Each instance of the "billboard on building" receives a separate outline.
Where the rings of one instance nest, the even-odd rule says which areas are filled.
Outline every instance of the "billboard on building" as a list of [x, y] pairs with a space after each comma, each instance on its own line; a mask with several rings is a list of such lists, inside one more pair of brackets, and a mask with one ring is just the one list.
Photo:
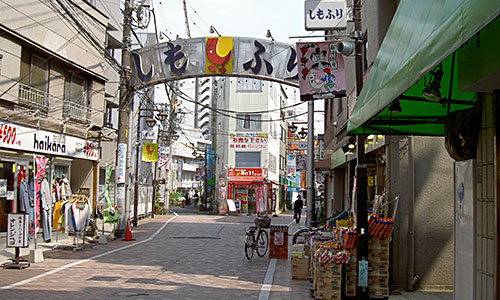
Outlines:
[[238, 132], [230, 134], [229, 139], [229, 147], [239, 149], [246, 149], [267, 148], [268, 146], [268, 134], [260, 132]]

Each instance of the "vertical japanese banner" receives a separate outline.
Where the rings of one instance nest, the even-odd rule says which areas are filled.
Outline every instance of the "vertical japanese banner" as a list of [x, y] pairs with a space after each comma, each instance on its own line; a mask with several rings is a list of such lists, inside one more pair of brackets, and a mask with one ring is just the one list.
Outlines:
[[257, 213], [260, 213], [267, 212], [267, 185], [263, 184], [255, 188], [256, 207]]
[[219, 190], [219, 213], [222, 214], [226, 213], [227, 212], [226, 197], [226, 187], [220, 187]]
[[46, 168], [47, 159], [43, 157], [39, 157], [34, 155], [35, 171], [35, 183], [34, 187], [35, 201], [35, 215], [30, 225], [30, 233], [35, 234], [39, 231], [40, 226], [39, 222], [40, 214], [40, 204], [42, 200], [41, 184], [43, 180]]

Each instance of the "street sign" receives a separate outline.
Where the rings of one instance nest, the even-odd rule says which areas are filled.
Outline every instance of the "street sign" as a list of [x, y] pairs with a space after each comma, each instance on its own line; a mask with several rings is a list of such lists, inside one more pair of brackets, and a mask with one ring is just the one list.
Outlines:
[[346, 2], [341, 0], [309, 0], [305, 2], [305, 29], [310, 31], [317, 30], [330, 30], [345, 29], [347, 26], [347, 15]]
[[155, 136], [155, 134], [153, 130], [143, 130], [142, 133], [142, 139], [145, 140], [153, 140]]

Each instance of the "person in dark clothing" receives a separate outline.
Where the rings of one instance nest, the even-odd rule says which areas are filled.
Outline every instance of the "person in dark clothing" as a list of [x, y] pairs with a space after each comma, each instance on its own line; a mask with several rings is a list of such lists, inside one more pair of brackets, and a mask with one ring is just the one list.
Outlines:
[[294, 218], [296, 221], [296, 223], [298, 223], [300, 222], [301, 214], [303, 206], [303, 201], [302, 201], [300, 196], [298, 196], [298, 197], [294, 203], [294, 208], [293, 206], [294, 212]]

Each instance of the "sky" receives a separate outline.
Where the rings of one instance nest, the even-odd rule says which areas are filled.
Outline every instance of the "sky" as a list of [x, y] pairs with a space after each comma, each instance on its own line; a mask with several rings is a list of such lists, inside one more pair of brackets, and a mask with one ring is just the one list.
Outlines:
[[[310, 34], [320, 34], [320, 32], [309, 32], [304, 29], [304, 0], [186, 0], [191, 33], [192, 37], [214, 36], [209, 33], [209, 26], [214, 26], [222, 36], [235, 36], [265, 38], [268, 28], [276, 41], [288, 43], [296, 43], [299, 39], [290, 39], [289, 36], [302, 36]], [[178, 35], [183, 38], [187, 38], [182, 0], [151, 0], [157, 16], [159, 30], [163, 31], [173, 39]]]
[[[325, 32], [306, 31], [304, 24], [304, 0], [186, 0], [191, 37], [217, 36], [208, 32], [211, 25], [223, 36], [233, 36], [260, 38], [265, 39], [268, 28], [276, 41], [292, 44], [297, 43], [300, 39], [290, 39], [291, 36], [321, 35]], [[182, 38], [187, 38], [185, 20], [182, 0], [151, 0], [151, 4], [156, 14], [158, 30], [166, 34], [173, 40], [178, 36]], [[323, 133], [323, 127], [322, 122], [323, 114], [315, 113], [315, 134]], [[323, 101], [315, 101], [315, 111], [323, 110]], [[300, 110], [306, 110], [307, 104], [298, 106]], [[321, 38], [307, 38], [306, 41], [317, 41]], [[300, 117], [305, 120], [307, 116]], [[155, 29], [150, 24], [151, 30]]]

